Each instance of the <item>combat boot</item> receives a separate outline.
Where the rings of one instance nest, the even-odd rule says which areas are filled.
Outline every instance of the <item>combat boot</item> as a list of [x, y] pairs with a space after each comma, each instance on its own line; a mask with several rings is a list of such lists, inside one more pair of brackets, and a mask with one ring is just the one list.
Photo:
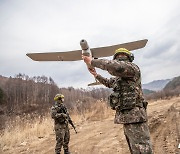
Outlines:
[[65, 151], [64, 149], [64, 154], [70, 154], [69, 150], [67, 148]]

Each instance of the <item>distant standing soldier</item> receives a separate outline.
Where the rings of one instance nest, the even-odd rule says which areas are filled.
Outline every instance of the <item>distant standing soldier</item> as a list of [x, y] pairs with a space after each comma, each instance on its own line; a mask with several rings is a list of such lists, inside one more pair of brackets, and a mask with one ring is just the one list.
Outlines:
[[134, 56], [131, 52], [124, 48], [120, 48], [116, 50], [112, 60], [98, 59], [92, 59], [91, 57], [83, 56], [82, 57], [87, 65], [89, 65], [108, 71], [111, 75], [116, 76], [109, 79], [105, 78], [98, 74], [96, 72], [95, 68], [89, 69], [90, 73], [94, 75], [97, 80], [104, 85], [109, 88], [113, 88], [113, 93], [109, 97], [109, 102], [112, 109], [116, 111], [114, 122], [117, 124], [123, 124], [124, 133], [130, 150], [131, 154], [151, 154], [153, 153], [152, 149], [152, 145], [150, 139], [150, 135], [148, 126], [147, 121], [147, 114], [146, 110], [147, 106], [147, 102], [144, 100], [141, 85], [141, 75], [139, 67], [131, 62], [134, 60]]
[[64, 101], [64, 95], [60, 94], [57, 94], [54, 98], [55, 104], [52, 106], [51, 111], [51, 115], [54, 120], [55, 124], [56, 143], [55, 152], [56, 154], [60, 154], [62, 146], [63, 146], [64, 150], [64, 154], [70, 154], [68, 145], [70, 140], [70, 134], [68, 124], [69, 123], [74, 126], [67, 110], [67, 109], [63, 103]]

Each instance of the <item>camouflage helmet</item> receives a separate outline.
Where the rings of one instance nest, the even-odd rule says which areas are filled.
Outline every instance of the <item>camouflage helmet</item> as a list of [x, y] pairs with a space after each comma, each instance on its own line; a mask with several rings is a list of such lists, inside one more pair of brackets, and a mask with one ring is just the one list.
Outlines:
[[134, 56], [130, 51], [125, 48], [120, 48], [116, 50], [115, 49], [115, 53], [113, 57], [113, 60], [115, 60], [117, 55], [122, 54], [120, 53], [125, 53], [123, 54], [127, 55], [128, 58], [131, 63], [134, 59]]
[[64, 95], [62, 94], [56, 94], [54, 98], [54, 101], [56, 101], [64, 99]]

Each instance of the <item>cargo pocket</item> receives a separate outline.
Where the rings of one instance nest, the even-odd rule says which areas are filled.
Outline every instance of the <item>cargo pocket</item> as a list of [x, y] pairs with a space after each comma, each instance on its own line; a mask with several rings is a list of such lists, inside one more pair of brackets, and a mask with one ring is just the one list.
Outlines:
[[111, 94], [108, 99], [109, 100], [109, 104], [112, 109], [115, 110], [116, 106], [117, 107], [119, 103], [119, 96], [120, 98], [119, 93], [114, 92], [114, 93]]
[[133, 109], [136, 105], [136, 98], [135, 87], [131, 86], [129, 87], [128, 87], [125, 89], [124, 90], [122, 93], [121, 98], [120, 109], [123, 110], [128, 110]]

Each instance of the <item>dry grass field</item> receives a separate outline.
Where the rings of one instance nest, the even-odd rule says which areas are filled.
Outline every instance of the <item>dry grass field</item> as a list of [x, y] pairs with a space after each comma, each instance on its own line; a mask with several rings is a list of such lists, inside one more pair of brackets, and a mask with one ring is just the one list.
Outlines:
[[[71, 131], [70, 149], [73, 154], [119, 154], [130, 154], [128, 148], [123, 132], [122, 125], [118, 125], [113, 123], [114, 116], [114, 112], [103, 102], [99, 101], [89, 109], [81, 113], [75, 111], [70, 115], [75, 124], [77, 128], [78, 134], [76, 134], [70, 125]], [[47, 117], [43, 118], [39, 117], [34, 120], [23, 120], [18, 118], [10, 125], [1, 136], [0, 141], [0, 154], [54, 154], [55, 139], [55, 135], [53, 129], [53, 121], [48, 114]], [[180, 142], [180, 97], [176, 97], [168, 100], [163, 100], [153, 101], [149, 102], [148, 111], [149, 122], [148, 122], [152, 139], [154, 152], [156, 154], [176, 154], [180, 153], [180, 149], [177, 148]]]

